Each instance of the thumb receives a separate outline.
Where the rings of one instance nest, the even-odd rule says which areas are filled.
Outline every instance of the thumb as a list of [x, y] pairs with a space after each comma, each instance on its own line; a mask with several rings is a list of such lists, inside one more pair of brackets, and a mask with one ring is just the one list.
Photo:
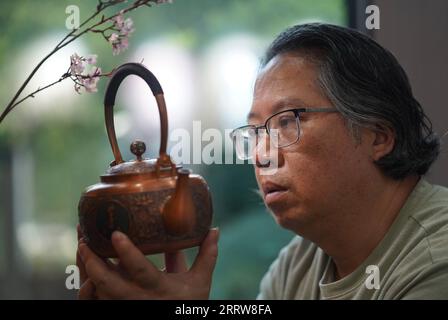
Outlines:
[[206, 275], [211, 278], [213, 271], [215, 267], [218, 255], [218, 250], [219, 228], [211, 228], [206, 237], [202, 243], [198, 254], [195, 260], [191, 269], [192, 272], [197, 274]]

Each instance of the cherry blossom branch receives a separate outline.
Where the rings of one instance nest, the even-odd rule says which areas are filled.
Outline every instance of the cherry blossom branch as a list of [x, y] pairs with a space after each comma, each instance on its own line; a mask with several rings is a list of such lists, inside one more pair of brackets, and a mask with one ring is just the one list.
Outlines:
[[[146, 6], [150, 7], [154, 4], [167, 3], [171, 3], [171, 0], [136, 0], [126, 8], [117, 13], [107, 17], [103, 14], [100, 20], [89, 27], [88, 24], [96, 18], [106, 9], [121, 3], [128, 2], [125, 0], [98, 0], [98, 4], [95, 12], [80, 24], [79, 28], [74, 29], [65, 36], [34, 68], [28, 76], [0, 115], [0, 124], [8, 114], [19, 104], [38, 93], [70, 77], [75, 83], [75, 89], [79, 94], [79, 89], [83, 87], [89, 92], [96, 92], [96, 83], [100, 77], [109, 74], [101, 74], [101, 69], [96, 67], [96, 71], [92, 74], [82, 75], [79, 73], [66, 73], [58, 80], [34, 91], [23, 98], [18, 100], [23, 91], [39, 69], [50, 57], [58, 51], [88, 32], [97, 33], [101, 33], [105, 40], [109, 42], [112, 46], [114, 56], [128, 47], [128, 35], [134, 31], [131, 18], [124, 20], [123, 15], [142, 6]], [[107, 23], [113, 23], [104, 29], [97, 28]], [[105, 32], [110, 30], [115, 31], [108, 35]], [[70, 68], [74, 67], [72, 62]]]
[[93, 88], [86, 87], [85, 80], [90, 81], [93, 79], [91, 78], [110, 77], [115, 70], [115, 68], [111, 71], [107, 73], [100, 73], [97, 68], [95, 75], [71, 74], [70, 71], [70, 67], [69, 70], [65, 73], [57, 80], [48, 84], [44, 87], [40, 87], [36, 90], [30, 93], [12, 105], [11, 110], [17, 105], [30, 98], [34, 98], [36, 94], [48, 88], [61, 82], [66, 79], [70, 78], [75, 84], [75, 90], [79, 93], [80, 87], [85, 87], [87, 92], [96, 92], [96, 86]]
[[[77, 29], [74, 29], [64, 37], [49, 54], [48, 54], [39, 62], [26, 79], [14, 96], [8, 104], [5, 109], [0, 116], [0, 124], [8, 113], [17, 105], [16, 101], [35, 74], [46, 61], [55, 53], [69, 43], [64, 44], [65, 40], [72, 36], [74, 40], [80, 36], [73, 36]], [[88, 23], [93, 19], [101, 12], [111, 5], [113, 4], [110, 1], [110, 5], [106, 4], [100, 0], [99, 0], [99, 4], [97, 7], [97, 11], [83, 22], [80, 26], [80, 28]], [[22, 99], [21, 103], [22, 102], [26, 99]]]

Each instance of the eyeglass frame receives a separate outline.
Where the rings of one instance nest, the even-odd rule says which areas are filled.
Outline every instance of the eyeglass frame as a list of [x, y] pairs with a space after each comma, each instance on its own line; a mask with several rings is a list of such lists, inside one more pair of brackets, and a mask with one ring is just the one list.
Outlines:
[[288, 112], [293, 112], [297, 123], [298, 132], [296, 140], [286, 145], [280, 146], [276, 146], [276, 148], [282, 148], [287, 147], [299, 141], [300, 135], [300, 130], [299, 117], [300, 113], [324, 112], [338, 112], [337, 108], [331, 107], [304, 107], [300, 108], [295, 108], [283, 110], [275, 113], [268, 117], [262, 125], [247, 125], [236, 128], [230, 132], [230, 136], [232, 140], [236, 143], [236, 137], [235, 132], [242, 129], [247, 128], [251, 128], [255, 129], [255, 133], [258, 139], [258, 130], [263, 129], [265, 130], [268, 136], [270, 135], [269, 130], [267, 126], [268, 122], [274, 117], [280, 114]]

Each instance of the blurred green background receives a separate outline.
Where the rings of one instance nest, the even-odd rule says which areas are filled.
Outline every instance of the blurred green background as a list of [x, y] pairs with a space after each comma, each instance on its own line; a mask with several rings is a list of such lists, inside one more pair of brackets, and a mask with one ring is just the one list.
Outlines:
[[[99, 181], [99, 175], [104, 173], [112, 157], [104, 126], [102, 102], [106, 79], [101, 79], [97, 93], [76, 95], [70, 80], [42, 92], [17, 107], [0, 125], [0, 275], [1, 282], [0, 298], [44, 299], [49, 298], [71, 299], [77, 294], [65, 288], [65, 266], [74, 263], [76, 244], [77, 204], [83, 188]], [[183, 128], [191, 132], [193, 120], [201, 120], [202, 129], [215, 128], [221, 131], [243, 124], [250, 105], [250, 97], [258, 61], [270, 41], [286, 27], [300, 22], [321, 21], [347, 25], [347, 8], [344, 0], [178, 0], [171, 4], [141, 8], [127, 15], [133, 19], [136, 31], [131, 35], [129, 50], [113, 57], [110, 45], [98, 34], [88, 34], [58, 53], [45, 64], [24, 92], [29, 92], [56, 79], [68, 69], [70, 56], [74, 51], [81, 55], [98, 54], [98, 65], [106, 72], [127, 61], [143, 61], [158, 77], [165, 90], [170, 122], [170, 130]], [[221, 229], [218, 265], [214, 274], [211, 297], [219, 299], [253, 299], [257, 295], [259, 282], [281, 247], [288, 243], [293, 235], [277, 226], [255, 191], [257, 188], [251, 164], [213, 164], [209, 165], [186, 165], [206, 178], [211, 190], [215, 212], [214, 224]], [[65, 27], [67, 5], [78, 5], [82, 21], [95, 10], [96, 1], [21, 0], [0, 2], [0, 73], [2, 77], [0, 105], [3, 109], [34, 66], [68, 31]], [[139, 83], [127, 79], [118, 95], [116, 117], [119, 142], [126, 159], [130, 158], [128, 147], [132, 140], [139, 137], [146, 141], [149, 148], [147, 155], [155, 158], [159, 140], [157, 112], [149, 91]], [[187, 251], [191, 262], [197, 250], [192, 249]], [[113, 7], [108, 13], [116, 12], [120, 7]], [[223, 154], [232, 150], [223, 146]], [[160, 264], [160, 257], [155, 256], [154, 261]]]

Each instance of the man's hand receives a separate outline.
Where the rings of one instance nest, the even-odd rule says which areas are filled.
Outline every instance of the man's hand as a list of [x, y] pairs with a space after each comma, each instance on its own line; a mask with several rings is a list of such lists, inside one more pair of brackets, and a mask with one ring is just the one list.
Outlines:
[[119, 260], [118, 265], [100, 258], [91, 251], [86, 244], [80, 241], [78, 249], [77, 262], [80, 272], [82, 284], [79, 293], [79, 299], [208, 299], [213, 272], [216, 262], [218, 251], [217, 245], [219, 234], [217, 229], [211, 229], [201, 245], [199, 252], [190, 270], [188, 270], [183, 254], [179, 252], [165, 255], [166, 272], [158, 270], [151, 262], [146, 259], [139, 249], [135, 247], [126, 235], [116, 230], [113, 234], [111, 240]]
[[79, 246], [84, 242], [79, 223], [77, 226], [78, 248], [76, 255], [76, 264], [80, 271], [80, 276], [81, 286], [78, 292], [78, 298], [84, 300], [91, 299], [95, 299], [97, 298], [95, 293], [96, 289], [93, 283], [87, 276], [84, 264], [82, 261], [79, 250]]

